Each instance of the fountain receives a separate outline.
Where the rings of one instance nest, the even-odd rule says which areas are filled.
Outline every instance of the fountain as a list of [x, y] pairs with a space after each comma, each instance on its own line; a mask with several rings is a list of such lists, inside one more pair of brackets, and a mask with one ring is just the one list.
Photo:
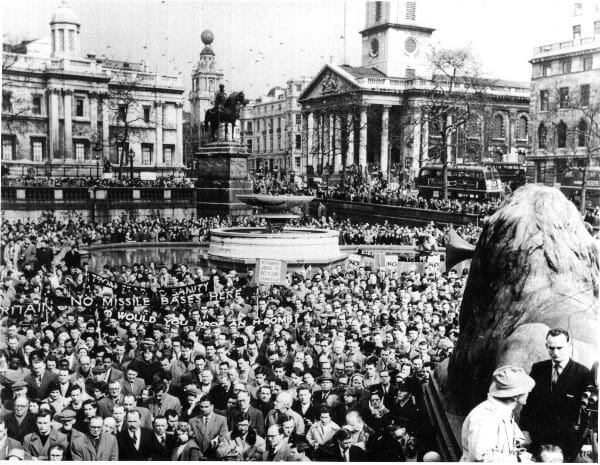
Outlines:
[[243, 195], [238, 194], [236, 199], [260, 211], [253, 216], [266, 219], [267, 227], [234, 227], [211, 230], [208, 250], [206, 258], [209, 263], [222, 269], [235, 269], [239, 271], [245, 271], [255, 265], [257, 259], [274, 259], [286, 261], [289, 270], [296, 270], [308, 264], [314, 267], [326, 267], [342, 263], [347, 257], [340, 252], [338, 232], [326, 229], [319, 229], [300, 227], [285, 227], [286, 222], [300, 217], [299, 210], [306, 211], [308, 204], [313, 200], [314, 196], [276, 195], [265, 195], [261, 194]]

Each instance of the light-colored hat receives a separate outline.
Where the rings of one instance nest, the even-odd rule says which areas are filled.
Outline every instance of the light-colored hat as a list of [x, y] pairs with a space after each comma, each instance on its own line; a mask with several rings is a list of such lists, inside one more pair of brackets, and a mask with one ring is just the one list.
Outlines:
[[507, 398], [527, 393], [531, 391], [535, 385], [535, 382], [522, 368], [514, 366], [503, 366], [496, 369], [492, 376], [492, 383], [488, 392], [493, 396], [499, 398]]

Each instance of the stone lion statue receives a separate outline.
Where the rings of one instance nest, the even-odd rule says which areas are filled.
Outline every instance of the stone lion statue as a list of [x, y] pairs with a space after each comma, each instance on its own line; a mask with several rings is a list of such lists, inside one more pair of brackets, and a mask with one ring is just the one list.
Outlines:
[[460, 335], [447, 367], [447, 373], [441, 373], [439, 377], [446, 395], [448, 409], [462, 415], [486, 397], [494, 368], [503, 365], [518, 365], [529, 371], [533, 363], [548, 358], [545, 346], [545, 335], [550, 328], [559, 327], [569, 330], [573, 343], [573, 358], [589, 367], [598, 356], [600, 345], [598, 325], [600, 259], [598, 246], [586, 229], [575, 207], [558, 190], [529, 184], [519, 189], [487, 220], [475, 250], [460, 311]]

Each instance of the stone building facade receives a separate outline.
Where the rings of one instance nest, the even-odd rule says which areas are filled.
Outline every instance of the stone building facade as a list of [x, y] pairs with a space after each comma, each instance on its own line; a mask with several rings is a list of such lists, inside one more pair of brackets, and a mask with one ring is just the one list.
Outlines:
[[252, 102], [244, 108], [240, 121], [242, 133], [242, 142], [247, 148], [249, 155], [249, 170], [272, 172], [282, 170], [286, 172], [300, 173], [305, 171], [305, 157], [303, 157], [302, 124], [301, 108], [297, 98], [303, 91], [311, 78], [301, 78], [288, 80], [285, 87], [275, 87], [270, 90], [267, 95]]
[[[583, 135], [592, 122], [589, 118], [594, 116], [596, 128], [600, 126], [600, 47], [600, 1], [577, 1], [572, 4], [573, 12], [570, 23], [572, 36], [570, 40], [535, 47], [531, 61], [532, 67], [532, 76], [530, 110], [532, 133], [532, 148], [527, 160], [528, 181], [554, 186], [560, 185], [562, 176], [567, 169], [581, 164], [588, 154], [588, 147], [598, 147], [599, 141], [597, 131], [595, 140], [588, 141]], [[600, 153], [591, 158], [591, 166], [600, 166]]]
[[[388, 174], [402, 169], [414, 177], [420, 167], [433, 158], [432, 151], [437, 144], [424, 110], [440, 81], [433, 81], [434, 75], [427, 58], [431, 45], [434, 29], [417, 22], [417, 2], [400, 0], [393, 2], [370, 1], [366, 3], [366, 27], [362, 32], [362, 61], [360, 66], [327, 64], [323, 66], [299, 98], [302, 107], [303, 153], [308, 175], [338, 175], [353, 164], [361, 169], [380, 170]], [[529, 144], [529, 84], [487, 78], [480, 82], [487, 98], [473, 112], [473, 124], [451, 135], [449, 159], [452, 163], [481, 162], [490, 159], [497, 161], [523, 161]], [[455, 95], [464, 95], [475, 91], [459, 79], [454, 88]]]
[[80, 52], [80, 22], [76, 13], [63, 1], [53, 15], [50, 24], [52, 38], [38, 40], [16, 46], [5, 45], [3, 49], [2, 108], [2, 167], [4, 175], [98, 176], [111, 164], [112, 171], [117, 171], [121, 157], [124, 173], [128, 173], [132, 165], [137, 177], [142, 172], [161, 174], [178, 174], [182, 168], [183, 133], [182, 118], [184, 90], [180, 78], [149, 72], [145, 63], [121, 62], [89, 54], [83, 58]]

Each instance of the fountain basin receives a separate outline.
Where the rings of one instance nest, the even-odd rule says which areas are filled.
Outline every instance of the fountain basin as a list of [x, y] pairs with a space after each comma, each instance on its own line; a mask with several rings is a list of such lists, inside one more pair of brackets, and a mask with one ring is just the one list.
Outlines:
[[281, 231], [271, 232], [264, 228], [258, 228], [237, 227], [211, 230], [207, 260], [216, 266], [234, 268], [238, 269], [254, 265], [257, 259], [275, 259], [287, 262], [288, 268], [296, 269], [308, 264], [316, 266], [327, 266], [343, 262], [347, 255], [340, 253], [338, 232], [324, 229], [296, 228], [285, 228]]

